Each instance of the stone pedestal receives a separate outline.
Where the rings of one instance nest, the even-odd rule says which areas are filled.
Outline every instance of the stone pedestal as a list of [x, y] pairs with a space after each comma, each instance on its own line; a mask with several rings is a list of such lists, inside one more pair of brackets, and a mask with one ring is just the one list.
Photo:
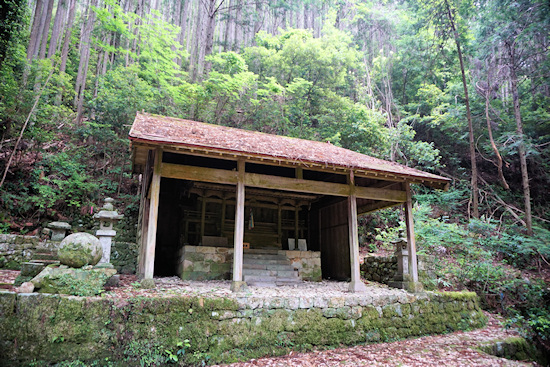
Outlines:
[[112, 238], [116, 235], [116, 231], [112, 230], [107, 230], [101, 229], [96, 231], [96, 235], [99, 239], [102, 248], [103, 254], [99, 264], [106, 263], [110, 263], [111, 248], [112, 242]]

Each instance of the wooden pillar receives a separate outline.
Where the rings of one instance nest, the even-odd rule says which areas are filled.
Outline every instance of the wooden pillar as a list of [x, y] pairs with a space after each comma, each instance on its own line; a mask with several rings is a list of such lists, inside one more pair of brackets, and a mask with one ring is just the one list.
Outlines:
[[152, 174], [151, 170], [154, 164], [154, 151], [149, 150], [145, 169], [142, 177], [141, 188], [140, 210], [141, 220], [141, 234], [139, 246], [139, 250], [137, 270], [137, 275], [139, 279], [143, 279], [145, 270], [145, 252], [147, 241], [147, 233], [149, 218], [149, 213], [150, 201], [149, 197], [150, 181]]
[[147, 234], [147, 240], [144, 253], [144, 279], [153, 279], [156, 243], [158, 212], [160, 188], [160, 171], [162, 160], [162, 150], [158, 147], [155, 153], [155, 160], [151, 182], [150, 195], [150, 199]]
[[246, 284], [243, 280], [242, 272], [243, 258], [244, 219], [245, 199], [245, 188], [244, 184], [245, 178], [245, 163], [244, 159], [239, 159], [238, 164], [238, 182], [236, 188], [235, 220], [234, 239], [233, 273], [233, 281], [230, 289], [235, 292], [243, 290], [246, 286]]
[[407, 234], [407, 238], [409, 253], [409, 272], [412, 282], [417, 283], [418, 281], [417, 259], [415, 237], [414, 228], [414, 224], [412, 212], [412, 197], [410, 187], [410, 185], [407, 181], [405, 184], [406, 197], [406, 201], [404, 204], [405, 214], [405, 218]]
[[349, 292], [361, 292], [367, 290], [365, 285], [361, 280], [360, 275], [359, 252], [358, 227], [357, 214], [357, 200], [355, 190], [355, 184], [353, 171], [350, 171], [349, 181], [350, 187], [350, 194], [348, 198], [348, 220], [349, 238], [350, 258], [351, 280], [349, 287]]

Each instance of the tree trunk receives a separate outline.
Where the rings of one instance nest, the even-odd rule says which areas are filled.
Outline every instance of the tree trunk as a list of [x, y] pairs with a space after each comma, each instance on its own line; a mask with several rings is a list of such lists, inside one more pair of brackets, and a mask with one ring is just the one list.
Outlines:
[[491, 146], [494, 152], [497, 159], [497, 166], [499, 178], [503, 187], [507, 190], [509, 190], [509, 187], [503, 174], [503, 160], [493, 138], [492, 130], [491, 121], [489, 113], [490, 100], [491, 92], [493, 88], [492, 83], [491, 72], [489, 63], [487, 63], [487, 90], [485, 90], [483, 94], [485, 98], [485, 114], [488, 132], [488, 136], [490, 141]]
[[27, 51], [27, 57], [28, 61], [33, 60], [38, 53], [38, 46], [41, 39], [41, 23], [43, 18], [42, 16], [45, 3], [46, 0], [37, 0], [36, 3], [34, 14], [33, 24], [31, 30], [30, 39]]
[[75, 86], [75, 105], [77, 109], [77, 114], [76, 121], [78, 125], [82, 120], [84, 96], [85, 89], [90, 53], [90, 40], [95, 21], [96, 13], [92, 10], [92, 6], [97, 6], [98, 0], [91, 0], [89, 8], [87, 10], [88, 15], [85, 24], [84, 31], [81, 36], [81, 44], [80, 61]]
[[532, 222], [532, 218], [530, 196], [530, 189], [525, 145], [523, 128], [520, 109], [520, 104], [517, 85], [516, 64], [515, 46], [509, 42], [505, 42], [510, 60], [510, 78], [514, 112], [515, 116], [517, 133], [519, 141], [518, 152], [520, 162], [522, 178], [522, 184], [524, 195], [525, 215], [525, 219], [528, 235], [533, 235]]
[[47, 5], [42, 32], [42, 37], [40, 46], [39, 59], [44, 59], [46, 55], [47, 42], [48, 38], [51, 19], [52, 15], [54, 0], [49, 0]]
[[225, 29], [223, 45], [223, 51], [226, 52], [231, 50], [232, 49], [232, 45], [231, 34], [232, 28], [231, 28], [233, 20], [232, 17], [232, 9], [234, 5], [234, 0], [230, 0], [227, 12], [226, 22], [225, 25]]
[[195, 28], [192, 53], [191, 54], [190, 66], [191, 72], [191, 79], [194, 83], [198, 78], [202, 70], [202, 65], [200, 65], [200, 61], [201, 55], [204, 52], [203, 43], [204, 38], [203, 33], [204, 28], [203, 27], [204, 6], [201, 0], [197, 5], [197, 15], [195, 19], [196, 23]]
[[445, 0], [445, 5], [447, 14], [453, 34], [456, 46], [460, 64], [463, 88], [465, 95], [465, 101], [467, 116], [469, 135], [470, 158], [471, 164], [471, 179], [472, 201], [472, 216], [475, 218], [479, 218], [479, 209], [478, 207], [479, 203], [478, 196], [477, 167], [474, 136], [470, 107], [468, 92], [462, 52], [458, 33], [456, 29], [453, 16], [447, 0]]
[[264, 16], [262, 8], [262, 2], [260, 1], [256, 1], [255, 4], [255, 11], [254, 28], [254, 32], [252, 37], [254, 45], [255, 43], [255, 37], [258, 32], [259, 32], [263, 25], [264, 20]]
[[57, 52], [59, 37], [60, 37], [63, 20], [65, 18], [67, 9], [67, 0], [59, 0], [57, 8], [51, 35], [48, 51], [47, 57], [50, 58]]
[[233, 40], [234, 40], [232, 51], [239, 52], [241, 46], [242, 28], [241, 22], [242, 16], [242, 5], [237, 5], [235, 9], [235, 13], [234, 32]]
[[217, 4], [218, 0], [209, 0], [206, 9], [206, 27], [204, 43], [205, 45], [204, 49], [204, 53], [199, 53], [199, 61], [198, 63], [199, 67], [198, 72], [200, 73], [198, 77], [202, 79], [202, 70], [204, 67], [204, 74], [208, 74], [211, 67], [211, 63], [209, 62], [205, 64], [205, 57], [212, 54], [213, 46], [214, 34], [216, 22], [215, 21], [217, 15], [220, 8], [223, 4], [225, 0], [221, 0], [219, 4]]
[[66, 65], [67, 61], [70, 42], [71, 38], [72, 28], [75, 16], [75, 8], [76, 0], [69, 0], [69, 12], [68, 19], [65, 30], [64, 41], [61, 53], [60, 74], [64, 73], [66, 69]]

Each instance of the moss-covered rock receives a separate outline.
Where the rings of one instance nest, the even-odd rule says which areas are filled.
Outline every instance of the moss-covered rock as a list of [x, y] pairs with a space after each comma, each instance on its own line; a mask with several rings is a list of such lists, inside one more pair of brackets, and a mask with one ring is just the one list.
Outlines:
[[61, 263], [74, 268], [80, 268], [86, 265], [96, 265], [101, 260], [102, 254], [102, 248], [98, 239], [93, 235], [86, 233], [75, 233], [66, 237], [61, 243], [58, 252], [58, 256]]

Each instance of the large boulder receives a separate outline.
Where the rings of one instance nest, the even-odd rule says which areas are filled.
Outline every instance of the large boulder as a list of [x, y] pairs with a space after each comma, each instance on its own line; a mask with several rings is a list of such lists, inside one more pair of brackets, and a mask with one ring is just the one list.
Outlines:
[[30, 282], [38, 291], [43, 293], [66, 294], [78, 296], [93, 296], [102, 293], [106, 282], [116, 274], [116, 269], [100, 268], [94, 268], [87, 266], [77, 269], [73, 268], [69, 268], [65, 265], [58, 266], [52, 265], [47, 267]]
[[88, 265], [95, 265], [102, 259], [102, 248], [99, 239], [92, 235], [87, 233], [75, 233], [68, 236], [61, 241], [58, 251], [58, 256], [61, 263], [74, 268], [79, 268]]

